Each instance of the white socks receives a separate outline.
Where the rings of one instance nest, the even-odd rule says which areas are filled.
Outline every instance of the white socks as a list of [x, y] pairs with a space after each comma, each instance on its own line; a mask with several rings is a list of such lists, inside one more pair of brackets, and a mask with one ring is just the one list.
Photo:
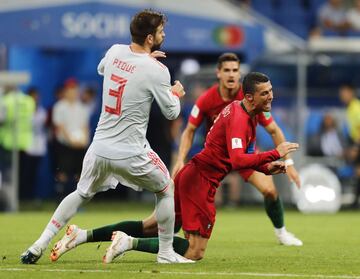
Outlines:
[[[84, 199], [76, 190], [71, 193], [63, 199], [55, 211], [49, 222], [40, 237], [35, 243], [38, 246], [43, 250], [45, 250], [55, 235], [66, 225], [70, 218], [74, 216], [80, 206], [90, 199]], [[85, 237], [86, 239], [86, 234]]]
[[281, 228], [275, 228], [275, 231], [276, 235], [279, 235], [286, 232], [286, 230], [285, 226]]
[[162, 193], [156, 194], [156, 209], [155, 213], [158, 224], [159, 248], [159, 254], [162, 252], [166, 252], [173, 251], [173, 245], [172, 247], [174, 232], [174, 224], [175, 220], [174, 205], [174, 184], [172, 180], [168, 187], [166, 191]]

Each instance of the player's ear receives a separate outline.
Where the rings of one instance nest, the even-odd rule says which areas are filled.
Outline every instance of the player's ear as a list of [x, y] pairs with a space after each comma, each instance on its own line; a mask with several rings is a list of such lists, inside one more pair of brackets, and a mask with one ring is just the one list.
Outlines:
[[152, 34], [148, 34], [146, 38], [146, 41], [150, 44], [152, 45], [154, 41], [154, 36]]
[[252, 102], [254, 98], [255, 97], [251, 94], [245, 94], [245, 99], [250, 102]]

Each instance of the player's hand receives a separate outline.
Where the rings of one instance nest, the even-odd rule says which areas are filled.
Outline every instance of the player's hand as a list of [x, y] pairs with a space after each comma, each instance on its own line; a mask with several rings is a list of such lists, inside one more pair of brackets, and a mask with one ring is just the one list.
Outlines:
[[177, 161], [174, 166], [172, 170], [171, 175], [172, 179], [174, 179], [178, 172], [183, 168], [184, 164], [184, 162], [182, 161]]
[[287, 170], [286, 172], [288, 177], [290, 181], [295, 183], [298, 189], [299, 187], [300, 189], [301, 185], [300, 177], [294, 165], [290, 165], [292, 166], [287, 166]]
[[183, 97], [185, 94], [184, 88], [182, 84], [181, 85], [180, 81], [176, 80], [174, 85], [172, 87], [172, 91], [177, 93], [179, 97]]
[[269, 163], [267, 167], [270, 173], [270, 174], [274, 175], [282, 173], [286, 173], [286, 166], [284, 162], [282, 161], [274, 161], [270, 163]]
[[283, 142], [277, 146], [276, 149], [279, 153], [281, 158], [285, 156], [290, 153], [295, 151], [298, 150], [299, 146], [299, 144], [297, 143], [285, 142]]
[[154, 51], [149, 55], [152, 56], [152, 57], [157, 59], [160, 58], [166, 58], [166, 53], [162, 51], [158, 50]]

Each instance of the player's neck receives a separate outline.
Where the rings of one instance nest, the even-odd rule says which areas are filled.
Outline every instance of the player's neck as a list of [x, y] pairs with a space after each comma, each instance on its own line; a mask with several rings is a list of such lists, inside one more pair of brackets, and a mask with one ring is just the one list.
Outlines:
[[240, 87], [239, 85], [237, 88], [231, 89], [226, 88], [220, 84], [219, 85], [218, 90], [221, 97], [225, 102], [232, 101], [235, 99]]
[[241, 102], [241, 105], [242, 107], [245, 111], [246, 112], [252, 117], [253, 117], [260, 113], [262, 111], [257, 111], [254, 105], [252, 104], [244, 98]]
[[130, 48], [132, 52], [137, 53], [146, 53], [150, 54], [151, 52], [151, 50], [149, 46], [145, 45], [143, 46], [133, 42], [130, 44]]

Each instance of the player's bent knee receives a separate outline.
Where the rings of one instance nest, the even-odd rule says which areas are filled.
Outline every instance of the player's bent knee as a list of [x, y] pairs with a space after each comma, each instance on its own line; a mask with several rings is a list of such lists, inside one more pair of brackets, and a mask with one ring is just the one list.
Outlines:
[[264, 197], [264, 198], [269, 199], [276, 200], [278, 196], [278, 193], [275, 187], [266, 187], [262, 192], [262, 193]]

